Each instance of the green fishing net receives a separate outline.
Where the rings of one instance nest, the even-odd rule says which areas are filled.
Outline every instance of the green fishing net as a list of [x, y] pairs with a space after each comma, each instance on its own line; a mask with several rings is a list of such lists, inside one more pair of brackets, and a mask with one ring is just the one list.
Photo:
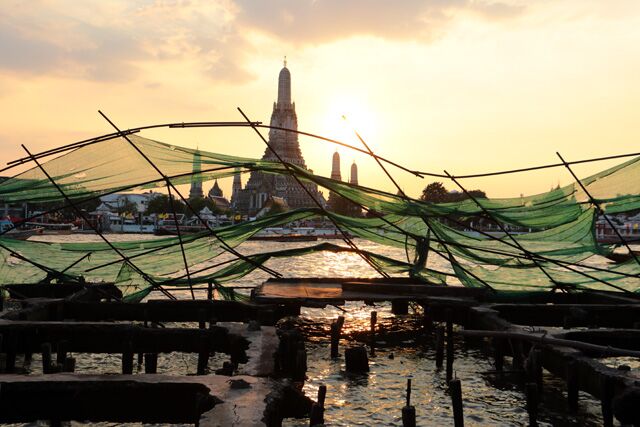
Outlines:
[[[129, 300], [138, 300], [159, 284], [166, 287], [189, 283], [183, 259], [183, 250], [191, 275], [191, 283], [226, 283], [240, 279], [273, 258], [302, 256], [321, 251], [354, 251], [350, 248], [326, 244], [275, 252], [266, 252], [220, 262], [217, 268], [196, 268], [207, 263], [215, 265], [218, 258], [229, 253], [222, 242], [233, 249], [261, 230], [304, 219], [323, 218], [332, 220], [349, 235], [405, 250], [405, 259], [397, 260], [369, 252], [362, 253], [379, 270], [392, 275], [410, 275], [416, 279], [444, 285], [456, 282], [471, 287], [490, 287], [496, 290], [531, 289], [608, 290], [638, 292], [640, 267], [634, 260], [615, 266], [609, 265], [595, 269], [584, 262], [596, 255], [610, 255], [615, 246], [599, 244], [595, 239], [594, 224], [600, 212], [577, 183], [536, 195], [513, 198], [466, 200], [448, 203], [429, 203], [370, 188], [321, 177], [294, 165], [284, 166], [276, 162], [225, 155], [176, 146], [129, 134], [131, 142], [119, 137], [80, 147], [41, 164], [47, 175], [37, 166], [0, 183], [0, 200], [8, 203], [31, 202], [64, 202], [66, 198], [81, 201], [120, 191], [133, 191], [166, 186], [166, 179], [177, 185], [211, 180], [239, 173], [293, 174], [304, 182], [313, 183], [377, 213], [381, 217], [359, 218], [344, 216], [314, 208], [292, 210], [246, 222], [196, 234], [134, 242], [92, 243], [48, 243], [14, 240], [0, 236], [0, 271], [2, 283], [33, 283], [74, 279], [92, 282], [116, 282]], [[640, 210], [640, 158], [633, 159], [581, 180], [583, 184], [606, 214]], [[531, 229], [530, 233], [495, 236], [467, 229], [462, 225], [480, 216], [497, 220], [506, 227], [523, 227]], [[425, 266], [432, 256], [448, 261], [451, 271], [436, 271]]]

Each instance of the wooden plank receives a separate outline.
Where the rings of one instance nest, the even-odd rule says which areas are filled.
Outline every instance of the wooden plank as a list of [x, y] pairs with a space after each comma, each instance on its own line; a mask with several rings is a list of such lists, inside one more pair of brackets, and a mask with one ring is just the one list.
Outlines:
[[226, 328], [215, 326], [208, 329], [146, 328], [134, 325], [103, 323], [36, 322], [10, 321], [2, 320], [0, 324], [0, 333], [4, 337], [2, 347], [5, 352], [11, 345], [11, 350], [17, 353], [39, 352], [43, 343], [50, 343], [55, 346], [57, 342], [66, 341], [66, 351], [88, 353], [122, 353], [126, 351], [137, 353], [181, 352], [199, 353], [202, 341], [205, 338], [210, 344], [210, 350], [230, 354], [238, 349], [231, 343], [236, 343], [243, 352], [248, 346], [248, 341], [243, 337], [228, 333]]

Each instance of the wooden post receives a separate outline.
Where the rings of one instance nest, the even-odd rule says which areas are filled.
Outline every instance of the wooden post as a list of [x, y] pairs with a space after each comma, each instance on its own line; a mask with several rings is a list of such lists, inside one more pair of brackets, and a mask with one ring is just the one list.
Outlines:
[[344, 323], [344, 316], [339, 316], [336, 322], [331, 323], [331, 358], [339, 358], [339, 341], [341, 333], [342, 328]]
[[139, 352], [137, 355], [137, 362], [138, 366], [140, 366], [142, 365], [144, 360], [144, 356], [142, 352]]
[[453, 324], [452, 320], [453, 314], [451, 309], [447, 309], [446, 320], [446, 335], [447, 346], [446, 359], [446, 378], [447, 382], [451, 381], [453, 374], [454, 349], [453, 330]]
[[377, 312], [372, 310], [371, 315], [370, 324], [371, 334], [370, 341], [370, 345], [371, 357], [375, 356], [375, 342], [376, 330], [377, 316]]
[[503, 340], [498, 338], [494, 338], [493, 341], [494, 359], [496, 371], [501, 372], [503, 371], [504, 361], [504, 351]]
[[533, 349], [531, 354], [532, 360], [532, 370], [533, 378], [537, 386], [538, 394], [542, 393], [543, 383], [543, 379], [542, 370], [543, 372], [542, 363], [542, 350], [538, 349]]
[[198, 310], [199, 329], [205, 329], [206, 327], [206, 322], [207, 314], [206, 310], [202, 309]]
[[42, 355], [43, 373], [47, 374], [51, 373], [52, 367], [52, 354], [51, 344], [49, 343], [43, 343], [41, 347], [42, 351]]
[[156, 353], [146, 353], [144, 354], [145, 364], [145, 373], [148, 374], [156, 374], [157, 372], [157, 366], [158, 354]]
[[369, 369], [367, 353], [365, 347], [361, 346], [346, 348], [345, 352], [346, 371], [354, 373], [362, 373], [369, 372]]
[[601, 404], [603, 420], [603, 425], [606, 427], [613, 427], [613, 413], [612, 406], [614, 391], [614, 379], [608, 376], [602, 376], [601, 379], [602, 395], [601, 400]]
[[9, 348], [6, 352], [5, 367], [5, 369], [7, 373], [11, 373], [15, 371], [16, 357], [16, 353], [13, 349], [9, 350]]
[[201, 341], [201, 347], [200, 351], [198, 355], [197, 370], [197, 375], [205, 375], [207, 369], [209, 356], [209, 343], [207, 338], [203, 337]]
[[452, 379], [449, 383], [449, 391], [451, 396], [452, 402], [454, 421], [454, 427], [460, 427], [464, 426], [463, 407], [462, 393], [461, 386], [461, 381], [458, 379]]
[[529, 426], [537, 426], [537, 410], [539, 402], [539, 394], [537, 384], [534, 382], [530, 382], [525, 385], [526, 402], [526, 409], [528, 413], [529, 417]]
[[445, 331], [444, 327], [440, 326], [436, 329], [436, 368], [441, 369], [443, 364], [444, 356], [445, 335]]
[[522, 342], [519, 340], [511, 340], [512, 360], [512, 369], [517, 370], [523, 370], [523, 353]]
[[132, 341], [128, 340], [126, 343], [125, 348], [122, 355], [122, 374], [129, 375], [133, 374], [133, 354], [132, 347], [133, 349]]
[[326, 394], [326, 385], [320, 385], [318, 391], [317, 402], [313, 403], [310, 414], [310, 427], [324, 424], [324, 406]]
[[567, 387], [567, 391], [568, 405], [569, 411], [574, 412], [574, 413], [578, 411], [579, 399], [579, 373], [577, 363], [574, 361], [570, 361], [567, 365], [567, 373], [566, 377]]
[[64, 361], [63, 368], [63, 372], [73, 372], [75, 371], [76, 363], [76, 359], [73, 357], [66, 357]]
[[402, 409], [402, 419], [403, 427], [416, 427], [416, 418], [415, 407], [410, 404], [411, 392], [411, 378], [407, 379], [406, 398], [406, 405]]
[[207, 300], [211, 301], [212, 299], [213, 301], [213, 284], [210, 280], [207, 285]]
[[56, 364], [63, 365], [65, 360], [67, 356], [67, 352], [66, 350], [67, 346], [67, 342], [63, 340], [59, 342], [58, 341], [57, 345]]
[[392, 313], [395, 315], [404, 315], [408, 314], [408, 301], [404, 300], [393, 300], [391, 301], [392, 305]]

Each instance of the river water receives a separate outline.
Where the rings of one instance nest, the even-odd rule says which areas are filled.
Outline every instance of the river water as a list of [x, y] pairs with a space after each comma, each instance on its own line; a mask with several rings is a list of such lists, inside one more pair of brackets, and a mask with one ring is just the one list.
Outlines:
[[[319, 384], [327, 385], [325, 421], [328, 425], [345, 426], [355, 425], [374, 426], [401, 425], [401, 409], [405, 402], [406, 378], [412, 378], [412, 403], [416, 408], [418, 425], [452, 425], [452, 408], [443, 371], [435, 369], [435, 343], [429, 338], [417, 344], [412, 339], [401, 343], [387, 344], [381, 342], [375, 356], [370, 358], [370, 372], [366, 375], [347, 375], [344, 371], [344, 358], [333, 360], [329, 357], [328, 331], [330, 322], [340, 315], [345, 315], [345, 333], [368, 330], [371, 310], [377, 310], [379, 322], [388, 330], [399, 329], [414, 321], [419, 322], [419, 316], [392, 316], [388, 303], [370, 307], [361, 302], [351, 302], [342, 307], [346, 312], [334, 307], [319, 309], [304, 308], [298, 321], [307, 336], [308, 378], [304, 386], [305, 393], [315, 399]], [[528, 418], [525, 408], [524, 392], [516, 377], [500, 377], [490, 372], [493, 368], [490, 354], [482, 348], [466, 346], [462, 339], [456, 339], [455, 375], [462, 383], [465, 423], [471, 426], [526, 425]], [[273, 259], [266, 265], [288, 277], [376, 277], [377, 273], [356, 255], [347, 253], [318, 253], [294, 259]], [[566, 409], [566, 384], [545, 371], [544, 393], [539, 416], [539, 425], [568, 426], [597, 426], [602, 424], [599, 402], [583, 392], [580, 396], [580, 412], [571, 416]], [[77, 355], [77, 372], [89, 372], [120, 373], [120, 355]], [[160, 355], [157, 372], [182, 375], [195, 373], [197, 355], [171, 354]], [[241, 244], [238, 250], [243, 254], [284, 249], [316, 244], [299, 242], [294, 243], [252, 242]], [[404, 251], [364, 241], [357, 240], [358, 247], [400, 259], [405, 257]], [[234, 285], [243, 286], [259, 284], [268, 277], [262, 270], [258, 270]], [[41, 236], [37, 240], [60, 241], [96, 240], [97, 236], [84, 235], [80, 236]], [[111, 235], [112, 240], [147, 239], [151, 236]], [[307, 426], [309, 420], [286, 420], [286, 426]], [[447, 271], [445, 263], [432, 257], [430, 266]], [[34, 355], [31, 369], [35, 374], [39, 367], [38, 355]], [[190, 291], [175, 291], [176, 296], [190, 299]], [[219, 360], [211, 360], [210, 366], [221, 366], [224, 356], [218, 355]], [[341, 349], [354, 343], [342, 340]], [[150, 298], [162, 298], [162, 294], [154, 293]]]

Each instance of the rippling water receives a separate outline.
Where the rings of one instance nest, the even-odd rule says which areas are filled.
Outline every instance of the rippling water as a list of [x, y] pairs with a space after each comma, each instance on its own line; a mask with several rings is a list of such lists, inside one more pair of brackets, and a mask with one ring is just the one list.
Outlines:
[[[309, 332], [308, 353], [308, 379], [304, 387], [307, 394], [315, 398], [319, 384], [327, 384], [327, 390], [325, 418], [328, 425], [401, 425], [401, 409], [405, 402], [406, 378], [413, 378], [412, 404], [416, 407], [418, 425], [452, 425], [452, 409], [443, 372], [435, 369], [434, 343], [429, 340], [417, 346], [410, 342], [394, 347], [382, 345], [371, 360], [371, 371], [368, 375], [352, 376], [344, 373], [344, 359], [332, 360], [329, 356], [329, 341], [325, 338]], [[516, 378], [509, 378], [508, 373], [502, 378], [487, 372], [493, 369], [490, 356], [482, 349], [467, 347], [460, 339], [456, 344], [455, 374], [462, 382], [465, 421], [466, 425], [526, 425], [528, 419], [523, 391]], [[376, 277], [376, 273], [355, 254], [341, 253], [321, 253], [290, 259], [273, 259], [267, 265], [287, 277], [317, 276], [322, 277]], [[544, 394], [539, 417], [540, 425], [598, 426], [602, 424], [599, 402], [584, 393], [580, 395], [581, 408], [579, 414], [569, 415], [566, 409], [566, 392], [564, 382], [545, 372]], [[346, 316], [345, 332], [369, 329], [370, 310], [377, 310], [379, 322], [392, 328], [407, 318], [393, 316], [387, 303], [373, 308], [358, 302], [350, 302], [344, 307], [346, 314], [334, 307], [323, 309], [303, 309], [301, 322], [313, 325], [312, 329], [329, 330], [329, 323], [341, 314]], [[93, 372], [118, 373], [120, 369], [120, 355], [78, 355], [77, 372]], [[197, 355], [173, 354], [159, 356], [158, 372], [184, 375], [195, 371]], [[237, 249], [244, 254], [312, 245], [317, 242], [278, 243], [266, 242], [246, 242]], [[406, 258], [404, 251], [358, 240], [359, 247], [399, 259]], [[258, 270], [235, 285], [257, 285], [269, 277], [263, 271]], [[97, 240], [97, 236], [85, 235], [81, 236], [43, 236], [38, 240]], [[446, 271], [449, 267], [437, 257], [431, 257], [429, 266]], [[112, 240], [129, 240], [135, 238], [149, 238], [153, 236], [111, 235]], [[286, 426], [307, 426], [309, 420], [287, 420]], [[190, 298], [189, 291], [177, 291], [176, 295], [182, 298]], [[221, 360], [212, 360], [210, 366], [220, 366], [224, 358], [217, 356]], [[34, 371], [39, 365], [34, 354]], [[343, 340], [341, 349], [350, 344]], [[161, 294], [153, 294], [152, 298], [161, 298]], [[601, 265], [605, 260], [596, 260]]]

